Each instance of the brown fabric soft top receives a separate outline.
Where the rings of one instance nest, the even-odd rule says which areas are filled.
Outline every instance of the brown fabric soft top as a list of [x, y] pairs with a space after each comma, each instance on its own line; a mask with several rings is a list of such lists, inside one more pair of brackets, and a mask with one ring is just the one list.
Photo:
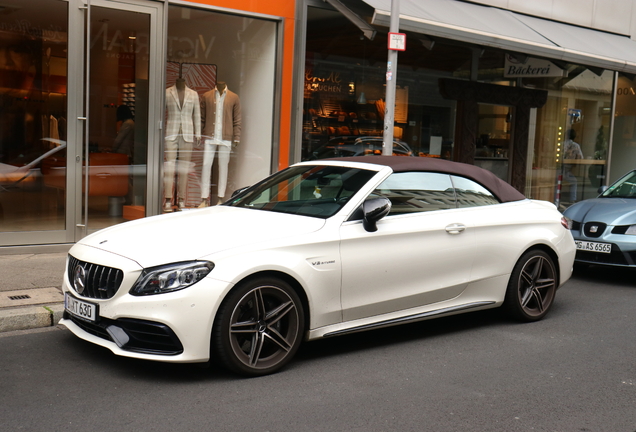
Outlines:
[[502, 202], [509, 202], [522, 200], [526, 197], [509, 184], [500, 179], [489, 171], [473, 165], [455, 162], [437, 158], [423, 157], [389, 156], [357, 156], [353, 157], [333, 158], [328, 160], [334, 160], [367, 163], [388, 166], [395, 172], [421, 171], [451, 174], [467, 178], [477, 182], [486, 188], [498, 198]]

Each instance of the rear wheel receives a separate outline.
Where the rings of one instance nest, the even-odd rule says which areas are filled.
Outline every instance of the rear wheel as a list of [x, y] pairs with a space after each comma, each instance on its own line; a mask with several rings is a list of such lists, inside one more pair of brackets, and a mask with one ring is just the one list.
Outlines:
[[295, 354], [301, 342], [304, 325], [304, 313], [301, 301], [295, 291], [284, 281], [272, 278], [260, 278], [246, 282], [230, 293], [221, 306], [214, 324], [212, 343], [215, 357], [226, 367], [235, 372], [249, 376], [265, 375], [275, 372], [284, 366]]
[[532, 250], [525, 253], [518, 261], [513, 270], [508, 286], [504, 303], [504, 307], [509, 314], [520, 321], [528, 322], [542, 319], [547, 313], [553, 302], [557, 287], [556, 269], [553, 260], [546, 252], [539, 250]]

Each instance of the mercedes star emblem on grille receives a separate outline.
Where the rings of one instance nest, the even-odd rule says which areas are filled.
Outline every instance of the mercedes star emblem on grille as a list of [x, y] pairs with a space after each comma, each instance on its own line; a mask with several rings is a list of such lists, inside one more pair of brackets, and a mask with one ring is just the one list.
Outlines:
[[86, 270], [79, 264], [75, 266], [74, 272], [73, 285], [78, 294], [82, 294], [86, 286]]

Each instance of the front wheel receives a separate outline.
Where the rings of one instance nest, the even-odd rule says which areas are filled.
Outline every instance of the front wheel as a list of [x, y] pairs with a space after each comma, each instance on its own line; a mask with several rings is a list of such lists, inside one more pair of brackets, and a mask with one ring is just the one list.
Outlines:
[[504, 307], [509, 314], [520, 321], [528, 322], [540, 320], [546, 315], [554, 300], [557, 287], [556, 269], [552, 259], [548, 254], [540, 250], [532, 250], [527, 252], [519, 259], [512, 272], [508, 286], [504, 303]]
[[227, 368], [242, 375], [257, 376], [273, 373], [283, 367], [295, 354], [301, 342], [304, 326], [304, 313], [301, 301], [295, 291], [284, 281], [271, 278], [258, 278], [242, 284], [229, 294], [221, 306], [215, 320], [212, 339], [213, 354]]

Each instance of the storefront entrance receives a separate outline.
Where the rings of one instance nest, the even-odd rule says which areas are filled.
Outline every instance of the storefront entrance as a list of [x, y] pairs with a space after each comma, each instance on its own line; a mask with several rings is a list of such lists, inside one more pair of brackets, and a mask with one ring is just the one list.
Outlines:
[[0, 134], [0, 246], [53, 244], [73, 242], [93, 231], [124, 221], [131, 212], [144, 214], [150, 199], [147, 163], [160, 156], [160, 141], [150, 120], [160, 118], [159, 81], [162, 66], [157, 57], [158, 25], [162, 4], [148, 1], [113, 2], [100, 0], [36, 1], [9, 0], [3, 3], [3, 13], [0, 19], [0, 101], [2, 112]]
[[159, 152], [161, 141], [152, 120], [159, 118], [160, 114], [157, 92], [160, 75], [156, 71], [163, 67], [156, 55], [158, 5], [139, 3], [125, 4], [92, 0], [89, 12], [89, 49], [86, 55], [89, 72], [85, 87], [88, 93], [87, 133], [83, 138], [83, 151], [82, 186], [75, 189], [82, 194], [82, 220], [77, 234], [80, 236], [123, 221], [145, 216], [149, 186], [148, 179], [148, 160]]

